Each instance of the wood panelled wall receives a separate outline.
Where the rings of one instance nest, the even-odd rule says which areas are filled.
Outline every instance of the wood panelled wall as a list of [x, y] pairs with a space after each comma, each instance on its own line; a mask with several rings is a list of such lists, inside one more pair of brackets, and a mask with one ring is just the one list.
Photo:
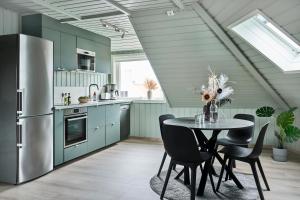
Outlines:
[[265, 104], [272, 105], [277, 105], [270, 96], [231, 53], [217, 37], [208, 26], [195, 12], [190, 6], [186, 6], [185, 10], [177, 12], [174, 16], [169, 17], [165, 13], [166, 9], [159, 9], [136, 12], [131, 15], [131, 20], [146, 54], [157, 76], [169, 102], [171, 107], [191, 107], [200, 106], [199, 93], [195, 93], [195, 88], [200, 89], [202, 84], [206, 84], [208, 76], [208, 68], [209, 64], [217, 73], [225, 73], [229, 76], [230, 80], [235, 82], [233, 86], [235, 90], [233, 106], [237, 108], [247, 107], [254, 108]]
[[0, 7], [0, 35], [12, 34], [20, 32], [19, 31], [19, 18], [18, 14], [7, 9], [3, 8]]
[[[300, 1], [294, 0], [287, 0], [283, 1], [273, 0], [245, 0], [241, 1], [223, 0], [201, 0], [202, 4], [215, 19], [220, 24], [221, 24], [234, 41], [242, 50], [245, 54], [255, 66], [272, 85], [285, 100], [292, 106], [296, 106], [300, 108], [300, 97], [299, 93], [300, 77], [300, 73], [295, 73], [285, 74], [274, 64], [258, 51], [237, 35], [229, 30], [227, 27], [242, 17], [258, 8], [285, 30], [300, 43]], [[300, 152], [300, 142], [291, 145], [292, 149]], [[300, 127], [300, 109], [298, 109], [295, 114], [298, 116], [297, 123]]]
[[[200, 112], [201, 108], [193, 107], [195, 108], [170, 108], [168, 104], [164, 103], [132, 103], [130, 113], [131, 128], [130, 132], [131, 136], [143, 137], [156, 138], [160, 138], [160, 132], [158, 119], [160, 115], [169, 113], [173, 114], [177, 117], [191, 117]], [[256, 117], [255, 122], [255, 136], [253, 142], [255, 142], [260, 129], [266, 122], [271, 121], [271, 123], [268, 129], [267, 134], [265, 140], [265, 144], [272, 145], [276, 142], [274, 134], [275, 126], [273, 118], [260, 118]], [[232, 118], [235, 114], [240, 113], [246, 113], [251, 114], [255, 116], [255, 109], [240, 109], [220, 108], [220, 117], [227, 118]], [[206, 136], [210, 134], [209, 132], [206, 132]], [[227, 133], [224, 130], [223, 134]]]
[[106, 84], [107, 84], [108, 79], [108, 75], [107, 74], [99, 73], [91, 73], [79, 72], [59, 71], [55, 71], [54, 74], [54, 86], [57, 87], [87, 87], [91, 84], [93, 83], [98, 84], [100, 88], [101, 87]]

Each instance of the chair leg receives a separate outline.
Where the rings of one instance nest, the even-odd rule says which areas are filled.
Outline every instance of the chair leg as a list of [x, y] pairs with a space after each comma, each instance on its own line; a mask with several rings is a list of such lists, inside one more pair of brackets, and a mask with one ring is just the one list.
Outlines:
[[212, 173], [212, 169], [209, 173], [209, 177], [211, 182], [212, 188], [214, 192], [215, 194], [216, 192], [216, 190], [213, 178]]
[[173, 165], [173, 170], [176, 171], [176, 164]]
[[172, 170], [173, 164], [172, 160], [171, 159], [169, 166], [167, 174], [165, 180], [164, 184], [160, 197], [161, 200], [162, 198], [163, 200], [164, 196], [167, 186], [170, 176]]
[[223, 161], [221, 170], [220, 175], [217, 186], [216, 191], [219, 191], [219, 189], [222, 179], [226, 164], [228, 158], [225, 154], [224, 159], [224, 161]]
[[203, 172], [203, 168], [202, 164], [200, 164], [200, 168], [201, 172]]
[[189, 199], [194, 200], [195, 200], [195, 195], [196, 179], [196, 173], [197, 175], [196, 171], [197, 167], [196, 166], [192, 166], [191, 169], [191, 198]]
[[157, 176], [159, 177], [164, 164], [165, 160], [167, 156], [167, 154], [165, 151], [161, 162], [161, 163]]
[[252, 162], [250, 163], [253, 174], [256, 184], [259, 194], [261, 200], [264, 200], [264, 196], [262, 190], [259, 179], [256, 168], [255, 163], [256, 162]]
[[270, 190], [270, 189], [266, 178], [260, 161], [258, 158], [257, 163], [257, 164], [263, 179], [266, 187], [269, 192]]
[[[229, 159], [228, 164], [228, 166], [232, 172], [232, 159]], [[230, 180], [229, 173], [228, 171], [226, 172], [225, 181]]]

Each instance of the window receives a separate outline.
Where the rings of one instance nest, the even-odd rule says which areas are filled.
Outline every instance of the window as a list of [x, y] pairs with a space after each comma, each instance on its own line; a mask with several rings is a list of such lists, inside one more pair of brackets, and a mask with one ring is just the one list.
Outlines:
[[261, 11], [257, 10], [244, 18], [233, 24], [228, 27], [249, 43], [279, 67], [285, 72], [300, 72], [300, 47], [298, 42], [266, 16]]
[[152, 80], [156, 82], [158, 87], [157, 89], [153, 91], [152, 95], [153, 99], [164, 99], [163, 93], [156, 77], [150, 64], [148, 60], [144, 60], [140, 61], [126, 61], [118, 62], [117, 66], [118, 79], [118, 83], [120, 90], [121, 95], [125, 96], [126, 92], [128, 97], [133, 98], [146, 99], [147, 97], [147, 90], [144, 85], [145, 82], [148, 78], [148, 80]]

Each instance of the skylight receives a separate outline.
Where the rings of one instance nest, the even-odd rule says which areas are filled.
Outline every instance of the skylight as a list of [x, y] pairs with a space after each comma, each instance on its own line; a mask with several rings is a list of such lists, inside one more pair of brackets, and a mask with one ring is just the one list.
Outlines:
[[250, 14], [244, 18], [233, 24], [228, 27], [249, 43], [258, 50], [279, 67], [285, 72], [300, 72], [300, 46], [298, 42], [287, 33], [283, 30], [270, 19], [260, 11], [256, 9], [256, 11]]

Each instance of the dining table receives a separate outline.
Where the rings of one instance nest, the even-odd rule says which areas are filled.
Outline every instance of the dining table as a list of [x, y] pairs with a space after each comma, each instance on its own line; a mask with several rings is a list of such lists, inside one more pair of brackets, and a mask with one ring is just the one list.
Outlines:
[[[254, 123], [250, 121], [239, 119], [229, 118], [225, 118], [219, 119], [215, 122], [205, 121], [200, 122], [196, 121], [194, 117], [180, 117], [182, 118], [177, 118], [165, 120], [164, 123], [165, 125], [176, 126], [181, 126], [189, 128], [193, 130], [195, 134], [195, 136], [202, 151], [206, 151], [211, 153], [222, 165], [224, 160], [218, 153], [216, 146], [217, 138], [221, 131], [225, 131], [241, 129], [253, 127]], [[203, 172], [202, 170], [202, 175], [197, 193], [198, 196], [203, 196], [205, 189], [207, 179], [211, 169], [212, 169], [212, 158], [205, 162]], [[238, 188], [243, 189], [243, 186], [233, 173], [230, 167], [226, 166], [225, 168], [231, 178], [237, 186]], [[187, 185], [189, 177], [185, 172], [184, 174], [184, 180]], [[202, 132], [206, 130], [206, 135]], [[186, 172], [186, 170], [181, 171]]]

